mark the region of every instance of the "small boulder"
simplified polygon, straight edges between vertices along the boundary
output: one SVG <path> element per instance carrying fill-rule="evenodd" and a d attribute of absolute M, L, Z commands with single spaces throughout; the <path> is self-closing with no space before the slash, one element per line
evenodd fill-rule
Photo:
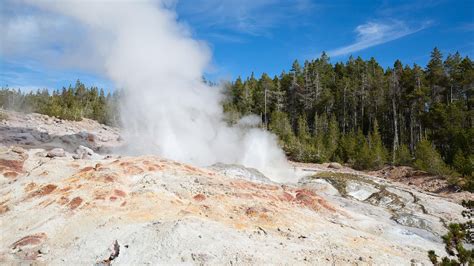
<path fill-rule="evenodd" d="M 342 169 L 343 167 L 342 165 L 336 162 L 333 162 L 329 164 L 328 167 L 328 168 L 337 169 Z"/>
<path fill-rule="evenodd" d="M 94 155 L 95 154 L 93 150 L 87 147 L 80 145 L 76 150 L 75 152 L 77 153 L 73 155 L 74 160 L 75 159 L 91 159 Z"/>
<path fill-rule="evenodd" d="M 26 153 L 26 150 L 23 148 L 19 146 L 13 146 L 11 149 L 11 151 L 16 153 L 21 154 Z"/>
<path fill-rule="evenodd" d="M 46 157 L 52 158 L 57 157 L 65 157 L 66 155 L 65 151 L 63 150 L 65 149 L 59 148 L 55 148 L 51 150 L 46 154 Z"/>

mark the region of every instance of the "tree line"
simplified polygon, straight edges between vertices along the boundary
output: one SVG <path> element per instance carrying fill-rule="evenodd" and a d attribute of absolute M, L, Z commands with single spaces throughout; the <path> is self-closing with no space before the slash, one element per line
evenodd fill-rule
<path fill-rule="evenodd" d="M 109 125 L 118 125 L 119 121 L 118 112 L 118 104 L 119 94 L 117 91 L 105 94 L 103 89 L 99 89 L 96 87 L 87 87 L 77 79 L 75 86 L 64 87 L 60 90 L 55 90 L 51 92 L 47 88 L 40 90 L 27 92 L 23 92 L 18 89 L 2 88 L 0 91 L 0 108 L 11 110 L 26 112 L 35 112 L 63 119 L 79 121 L 83 118 L 93 119 L 101 123 Z"/>
<path fill-rule="evenodd" d="M 434 48 L 427 66 L 423 68 L 418 65 L 405 65 L 397 59 L 393 66 L 385 69 L 373 58 L 366 60 L 350 57 L 347 62 L 332 64 L 326 53 L 311 61 L 305 61 L 302 66 L 296 59 L 290 70 L 272 78 L 264 73 L 259 79 L 252 75 L 244 79 L 240 77 L 224 86 L 226 95 L 223 105 L 229 122 L 233 123 L 245 115 L 256 114 L 262 116 L 262 126 L 276 134 L 289 158 L 296 161 L 321 163 L 331 161 L 346 163 L 358 169 L 378 169 L 386 164 L 399 165 L 410 165 L 437 175 L 450 176 L 452 182 L 473 191 L 474 137 L 473 123 L 474 85 L 473 61 L 468 57 L 462 57 L 459 53 L 449 54 L 445 59 L 438 48 Z"/>
<path fill-rule="evenodd" d="M 288 73 L 284 71 L 278 76 L 271 77 L 265 73 L 258 79 L 253 75 L 244 79 L 240 78 L 223 84 L 224 95 L 223 106 L 228 123 L 235 123 L 243 116 L 254 114 L 262 116 L 262 127 L 276 134 L 288 157 L 294 161 L 320 163 L 334 161 L 344 163 L 361 170 L 376 170 L 387 164 L 396 165 L 409 165 L 436 175 L 449 177 L 452 183 L 473 191 L 474 143 L 474 73 L 472 60 L 457 53 L 449 54 L 445 59 L 435 47 L 425 68 L 415 64 L 411 66 L 396 60 L 393 66 L 385 69 L 373 58 L 366 60 L 351 57 L 345 62 L 332 63 L 325 53 L 315 60 L 305 61 L 302 66 L 296 59 Z M 87 87 L 78 80 L 75 85 L 52 91 L 45 89 L 28 93 L 8 88 L 0 89 L 0 108 L 29 112 L 35 112 L 70 120 L 80 120 L 83 116 L 110 125 L 119 125 L 118 109 L 119 91 L 105 94 L 103 90 L 96 87 Z"/>

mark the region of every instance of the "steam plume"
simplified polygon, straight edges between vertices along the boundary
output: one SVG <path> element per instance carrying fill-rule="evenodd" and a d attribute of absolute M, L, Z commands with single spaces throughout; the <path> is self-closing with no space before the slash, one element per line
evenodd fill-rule
<path fill-rule="evenodd" d="M 169 1 L 118 1 L 114 2 L 68 1 L 47 1 L 34 4 L 42 8 L 73 18 L 82 24 L 86 29 L 87 35 L 84 41 L 92 44 L 90 49 L 83 57 L 85 61 L 93 56 L 103 61 L 103 71 L 114 82 L 117 87 L 126 89 L 122 104 L 121 116 L 123 120 L 125 140 L 135 152 L 158 154 L 168 158 L 200 165 L 207 165 L 218 162 L 237 163 L 256 168 L 276 180 L 287 181 L 290 176 L 285 156 L 277 144 L 276 137 L 260 129 L 244 129 L 240 127 L 229 127 L 223 121 L 223 111 L 220 104 L 221 95 L 215 87 L 210 87 L 202 82 L 201 77 L 210 59 L 210 52 L 206 45 L 191 38 L 186 27 L 178 23 L 174 12 L 164 7 Z"/>

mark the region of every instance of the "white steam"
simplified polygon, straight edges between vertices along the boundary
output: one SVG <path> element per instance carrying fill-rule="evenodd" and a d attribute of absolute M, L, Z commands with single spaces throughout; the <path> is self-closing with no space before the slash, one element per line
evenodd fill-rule
<path fill-rule="evenodd" d="M 98 59 L 102 62 L 105 74 L 120 88 L 124 88 L 125 92 L 123 99 L 121 115 L 124 127 L 124 137 L 133 152 L 157 154 L 168 158 L 200 165 L 209 165 L 217 162 L 230 163 L 237 163 L 256 168 L 275 180 L 282 181 L 290 181 L 292 176 L 284 154 L 277 144 L 276 137 L 262 130 L 248 127 L 256 119 L 246 118 L 236 127 L 229 127 L 223 120 L 223 111 L 220 104 L 221 95 L 217 88 L 208 86 L 202 82 L 201 77 L 210 59 L 210 52 L 206 45 L 191 38 L 186 28 L 177 22 L 176 14 L 163 6 L 170 1 L 118 1 L 114 2 L 68 1 L 49 1 L 33 2 L 40 7 L 73 18 L 85 26 L 87 34 L 83 42 L 88 43 L 92 49 L 83 55 L 83 60 Z"/>

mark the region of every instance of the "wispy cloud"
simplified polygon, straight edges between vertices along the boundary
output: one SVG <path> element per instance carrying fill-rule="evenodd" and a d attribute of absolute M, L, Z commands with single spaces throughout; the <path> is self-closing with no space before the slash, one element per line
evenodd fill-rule
<path fill-rule="evenodd" d="M 59 89 L 70 84 L 74 84 L 77 79 L 79 79 L 88 86 L 95 86 L 106 90 L 114 88 L 113 84 L 109 81 L 97 75 L 90 73 L 65 69 L 60 69 L 50 68 L 45 66 L 39 62 L 32 60 L 27 60 L 23 59 L 19 60 L 6 60 L 0 57 L 0 69 L 2 70 L 0 73 L 0 87 L 6 87 L 28 91 L 45 88 L 52 89 Z"/>
<path fill-rule="evenodd" d="M 269 34 L 271 29 L 277 27 L 283 23 L 289 24 L 301 22 L 304 15 L 314 11 L 316 5 L 310 0 L 202 0 L 200 1 L 186 1 L 178 2 L 177 6 L 179 13 L 183 14 L 193 25 L 209 30 L 224 30 L 240 34 L 244 34 L 254 36 L 264 36 Z"/>
<path fill-rule="evenodd" d="M 357 34 L 355 42 L 349 45 L 338 48 L 328 52 L 331 56 L 335 57 L 348 54 L 359 51 L 378 45 L 392 41 L 417 32 L 429 27 L 432 23 L 431 21 L 427 21 L 418 26 L 409 26 L 405 22 L 397 20 L 386 22 L 370 22 L 356 26 L 355 33 Z"/>

